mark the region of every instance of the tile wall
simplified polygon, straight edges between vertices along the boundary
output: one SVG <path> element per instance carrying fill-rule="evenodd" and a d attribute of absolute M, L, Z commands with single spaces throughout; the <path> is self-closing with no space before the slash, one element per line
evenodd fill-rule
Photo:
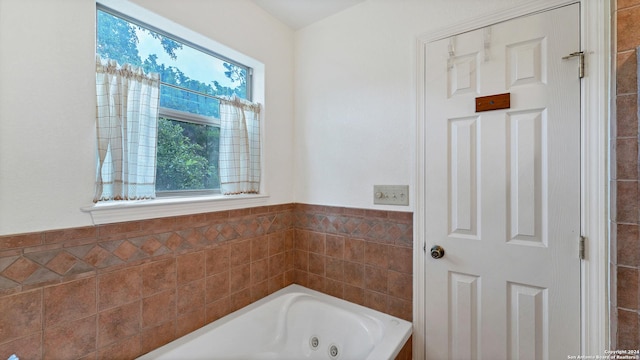
<path fill-rule="evenodd" d="M 22 359 L 130 359 L 147 352 L 294 282 L 411 320 L 411 276 L 412 214 L 406 213 L 288 204 L 282 205 L 90 227 L 0 237 L 0 360 L 16 353 Z M 410 359 L 410 342 L 398 358 Z"/>
<path fill-rule="evenodd" d="M 621 349 L 640 349 L 639 317 L 640 313 L 639 285 L 640 271 L 640 244 L 639 227 L 640 221 L 639 202 L 638 119 L 638 88 L 636 47 L 640 46 L 640 0 L 617 0 L 616 19 L 616 52 L 615 56 L 616 66 L 616 118 L 613 124 L 611 143 L 616 157 L 612 170 L 612 201 L 614 201 L 612 223 L 613 238 L 612 245 L 612 272 L 616 279 L 615 292 L 612 290 L 612 346 Z"/>

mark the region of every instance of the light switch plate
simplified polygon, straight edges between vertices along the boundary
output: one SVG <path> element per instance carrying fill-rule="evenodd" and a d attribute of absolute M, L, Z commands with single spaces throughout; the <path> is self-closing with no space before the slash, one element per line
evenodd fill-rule
<path fill-rule="evenodd" d="M 398 205 L 409 206 L 409 185 L 374 185 L 374 204 L 387 205 Z"/>

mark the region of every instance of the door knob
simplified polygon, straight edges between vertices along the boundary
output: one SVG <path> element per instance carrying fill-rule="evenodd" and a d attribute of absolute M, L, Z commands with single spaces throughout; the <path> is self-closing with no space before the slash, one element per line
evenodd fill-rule
<path fill-rule="evenodd" d="M 443 257 L 445 253 L 445 249 L 438 245 L 435 245 L 430 249 L 431 257 L 435 259 L 439 259 Z"/>

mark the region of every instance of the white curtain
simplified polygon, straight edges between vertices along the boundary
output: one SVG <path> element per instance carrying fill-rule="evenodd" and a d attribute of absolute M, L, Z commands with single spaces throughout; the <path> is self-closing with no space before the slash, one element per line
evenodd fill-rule
<path fill-rule="evenodd" d="M 159 74 L 146 74 L 139 68 L 126 64 L 119 67 L 114 60 L 102 61 L 98 55 L 96 59 L 97 118 L 97 148 L 98 163 L 96 177 L 96 190 L 93 201 L 149 199 L 155 197 L 156 148 L 157 138 L 157 121 L 159 109 L 159 91 L 160 79 Z"/>
<path fill-rule="evenodd" d="M 235 97 L 222 99 L 220 103 L 221 126 L 220 135 L 219 169 L 220 173 L 221 192 L 226 195 L 253 193 L 258 193 L 260 186 L 260 105 L 243 100 Z"/>

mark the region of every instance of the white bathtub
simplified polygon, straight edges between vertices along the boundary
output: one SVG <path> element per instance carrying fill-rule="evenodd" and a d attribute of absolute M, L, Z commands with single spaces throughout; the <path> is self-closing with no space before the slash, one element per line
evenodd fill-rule
<path fill-rule="evenodd" d="M 144 360 L 151 359 L 196 359 L 253 360 L 262 359 L 295 360 L 307 359 L 372 360 L 394 359 L 412 333 L 412 326 L 410 322 L 297 285 L 291 285 L 285 288 L 178 339 L 139 358 Z"/>

